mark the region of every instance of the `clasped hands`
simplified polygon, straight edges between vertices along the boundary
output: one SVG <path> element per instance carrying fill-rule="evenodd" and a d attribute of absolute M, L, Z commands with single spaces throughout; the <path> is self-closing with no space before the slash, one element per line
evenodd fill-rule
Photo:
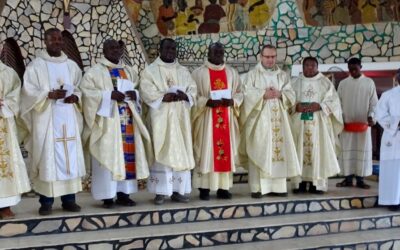
<path fill-rule="evenodd" d="M 187 94 L 180 90 L 177 90 L 177 93 L 166 93 L 163 98 L 162 101 L 165 102 L 170 102 L 185 101 L 189 102 L 189 98 L 188 98 Z"/>
<path fill-rule="evenodd" d="M 234 103 L 233 99 L 227 99 L 223 98 L 220 100 L 216 100 L 208 99 L 206 106 L 211 108 L 222 107 L 229 107 L 234 105 Z"/>
<path fill-rule="evenodd" d="M 263 100 L 278 99 L 282 97 L 281 92 L 273 87 L 271 87 L 267 89 L 266 90 L 263 97 L 265 99 Z"/>
<path fill-rule="evenodd" d="M 296 112 L 305 113 L 313 113 L 321 110 L 321 107 L 319 103 L 313 102 L 311 103 L 298 103 L 296 106 Z"/>
<path fill-rule="evenodd" d="M 70 104 L 77 103 L 79 100 L 78 96 L 77 96 L 73 94 L 67 97 L 66 98 L 67 90 L 63 89 L 55 89 L 57 90 L 53 90 L 48 93 L 48 98 L 51 99 L 56 100 L 60 99 L 64 99 L 64 102 Z"/>
<path fill-rule="evenodd" d="M 136 101 L 137 99 L 136 92 L 134 91 L 126 91 L 125 94 L 117 90 L 113 90 L 111 94 L 111 99 L 117 101 L 117 102 L 121 102 L 125 100 L 126 97 L 130 98 L 132 101 Z"/>

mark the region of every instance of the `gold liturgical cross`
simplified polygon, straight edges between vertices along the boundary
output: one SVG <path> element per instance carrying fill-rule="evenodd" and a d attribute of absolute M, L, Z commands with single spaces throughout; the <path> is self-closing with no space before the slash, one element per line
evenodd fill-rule
<path fill-rule="evenodd" d="M 67 137 L 66 125 L 64 123 L 63 128 L 63 136 L 62 138 L 58 138 L 57 137 L 56 142 L 61 142 L 63 143 L 66 160 L 67 174 L 70 175 L 70 164 L 69 160 L 68 143 L 70 141 L 75 141 L 76 139 L 76 137 Z"/>

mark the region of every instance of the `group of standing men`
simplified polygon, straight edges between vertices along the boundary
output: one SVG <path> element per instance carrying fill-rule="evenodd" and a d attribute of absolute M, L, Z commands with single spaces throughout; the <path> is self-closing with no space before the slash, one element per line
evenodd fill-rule
<path fill-rule="evenodd" d="M 303 59 L 303 74 L 292 83 L 288 75 L 276 65 L 276 49 L 269 45 L 262 47 L 259 64 L 240 80 L 238 72 L 224 63 L 224 49 L 221 43 L 210 44 L 207 61 L 192 73 L 176 61 L 176 42 L 171 39 L 161 40 L 159 57 L 142 71 L 141 80 L 131 68 L 119 63 L 123 52 L 121 45 L 115 40 L 107 40 L 103 47 L 104 57 L 83 75 L 77 65 L 62 52 L 62 37 L 58 28 L 45 31 L 45 48 L 27 68 L 21 93 L 19 80 L 15 72 L 1 63 L 0 108 L 0 128 L 1 178 L 0 215 L 4 218 L 14 216 L 9 207 L 19 203 L 20 194 L 30 189 L 30 183 L 19 148 L 15 119 L 21 120 L 20 136 L 29 154 L 29 171 L 33 188 L 40 196 L 40 215 L 51 215 L 54 198 L 61 196 L 63 210 L 74 212 L 81 211 L 75 200 L 75 193 L 82 191 L 81 178 L 86 175 L 85 165 L 91 169 L 93 198 L 103 201 L 103 207 L 111 208 L 115 205 L 132 206 L 136 203 L 128 195 L 137 192 L 137 180 L 147 178 L 148 191 L 155 194 L 154 204 L 163 204 L 167 195 L 175 202 L 188 202 L 192 186 L 200 190 L 200 200 L 210 200 L 210 191 L 216 191 L 219 199 L 229 199 L 233 196 L 229 191 L 233 184 L 233 173 L 238 165 L 248 168 L 251 194 L 252 198 L 261 198 L 263 194 L 287 196 L 287 178 L 292 178 L 296 192 L 324 193 L 328 188 L 328 177 L 338 174 L 340 170 L 337 155 L 341 140 L 342 148 L 339 159 L 347 178 L 336 186 L 352 186 L 352 175 L 356 175 L 358 188 L 370 188 L 361 177 L 371 174 L 372 161 L 370 127 L 374 122 L 374 112 L 377 99 L 373 81 L 361 74 L 361 60 L 349 59 L 350 76 L 340 84 L 338 92 L 327 78 L 318 71 L 318 59 L 311 57 Z M 381 106 L 382 112 L 375 117 L 389 122 L 391 126 L 400 120 L 382 115 L 386 108 Z M 343 117 L 345 132 L 338 138 L 343 128 Z M 399 194 L 393 200 L 400 202 Z"/>

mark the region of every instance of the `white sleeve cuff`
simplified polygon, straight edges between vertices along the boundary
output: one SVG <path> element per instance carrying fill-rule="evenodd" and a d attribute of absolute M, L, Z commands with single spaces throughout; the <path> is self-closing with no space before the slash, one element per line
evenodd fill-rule
<path fill-rule="evenodd" d="M 151 103 L 149 103 L 149 106 L 154 109 L 159 109 L 162 103 L 163 97 L 162 95 L 162 97 Z"/>
<path fill-rule="evenodd" d="M 112 115 L 113 100 L 111 98 L 112 91 L 103 91 L 102 96 L 102 100 L 99 108 L 97 112 L 97 115 L 105 117 L 111 117 Z"/>

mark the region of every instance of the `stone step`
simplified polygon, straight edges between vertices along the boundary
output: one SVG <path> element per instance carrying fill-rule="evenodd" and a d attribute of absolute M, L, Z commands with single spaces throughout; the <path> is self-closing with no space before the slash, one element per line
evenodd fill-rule
<path fill-rule="evenodd" d="M 367 231 L 351 232 L 332 234 L 326 237 L 326 235 L 305 237 L 301 238 L 285 239 L 265 242 L 243 243 L 239 246 L 242 249 L 263 250 L 267 249 L 304 250 L 318 249 L 319 250 L 336 250 L 349 249 L 365 250 L 369 249 L 392 250 L 400 250 L 400 228 L 392 228 L 390 229 L 371 230 Z M 229 245 L 218 246 L 218 250 L 234 250 L 238 249 L 238 244 L 231 244 Z M 196 250 L 211 250 L 213 247 L 201 247 Z"/>
<path fill-rule="evenodd" d="M 250 242 L 298 238 L 321 235 L 326 235 L 400 227 L 400 212 L 391 212 L 383 208 L 370 208 L 367 209 L 300 214 L 293 214 L 282 216 L 276 216 L 253 218 L 231 219 L 223 222 L 217 221 L 163 225 L 157 225 L 145 227 L 112 229 L 89 232 L 77 232 L 65 234 L 53 234 L 46 237 L 42 236 L 34 236 L 18 237 L 2 239 L 1 247 L 8 249 L 25 249 L 39 247 L 46 249 L 54 248 L 61 249 L 65 248 L 72 249 L 129 249 L 144 248 L 151 249 L 168 248 L 175 249 L 191 247 L 217 246 L 227 244 L 234 244 Z"/>
<path fill-rule="evenodd" d="M 247 184 L 240 184 L 234 185 L 232 192 L 234 196 L 232 200 L 218 200 L 214 197 L 209 201 L 203 201 L 198 199 L 198 190 L 193 190 L 191 202 L 186 204 L 167 202 L 161 206 L 153 205 L 152 201 L 153 195 L 143 192 L 133 195 L 138 205 L 132 208 L 120 207 L 111 210 L 107 210 L 101 207 L 101 202 L 93 200 L 89 193 L 79 193 L 78 202 L 83 208 L 80 213 L 66 213 L 61 210 L 59 199 L 56 199 L 53 215 L 44 217 L 38 216 L 37 211 L 39 205 L 36 198 L 26 198 L 13 210 L 18 214 L 16 219 L 0 221 L 0 238 L 22 236 L 63 233 L 88 231 L 156 225 L 233 219 L 283 215 L 302 213 L 310 213 L 336 211 L 375 207 L 377 199 L 377 182 L 368 182 L 372 187 L 369 191 L 355 188 L 337 188 L 333 185 L 337 182 L 331 180 L 329 192 L 323 195 L 314 195 L 306 194 L 296 195 L 289 193 L 288 197 L 267 197 L 260 199 L 251 199 Z"/>

